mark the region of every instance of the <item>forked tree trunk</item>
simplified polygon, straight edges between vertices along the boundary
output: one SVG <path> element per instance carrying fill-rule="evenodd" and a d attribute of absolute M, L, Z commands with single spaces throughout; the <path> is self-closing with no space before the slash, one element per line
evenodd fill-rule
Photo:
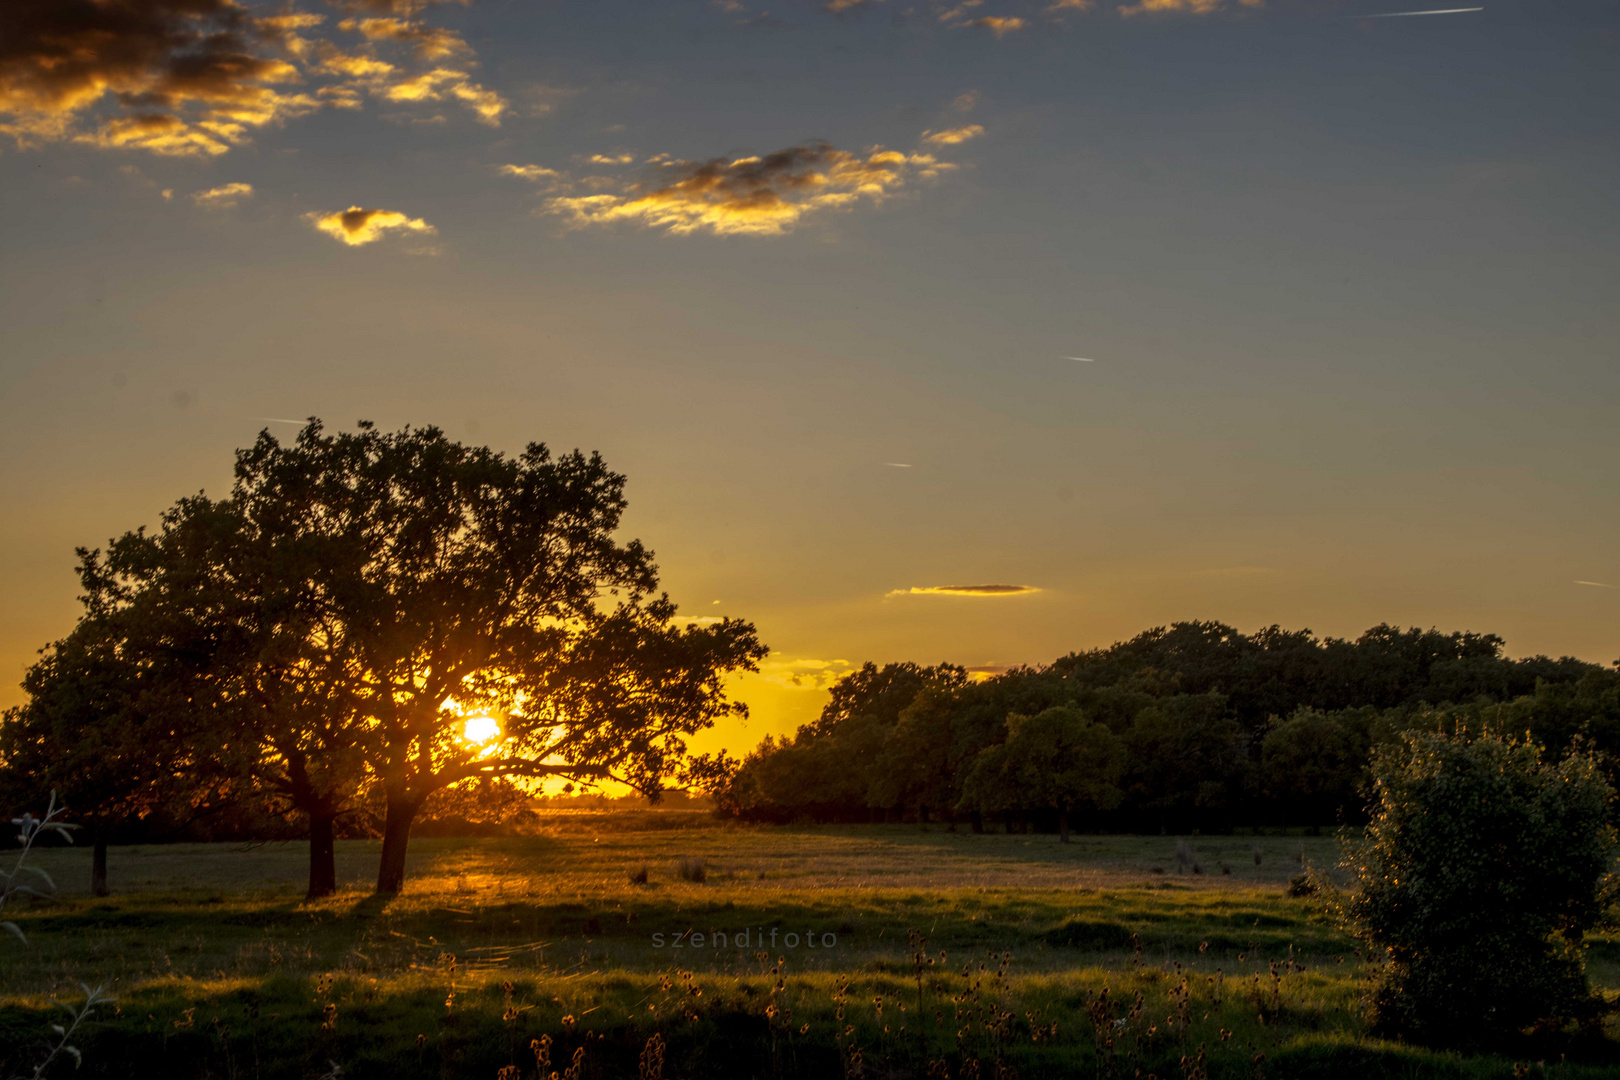
<path fill-rule="evenodd" d="M 382 850 L 376 892 L 381 893 L 397 893 L 402 890 L 405 878 L 405 863 L 411 825 L 419 806 L 417 802 L 389 794 L 387 804 Z"/>
<path fill-rule="evenodd" d="M 307 897 L 311 899 L 333 895 L 336 891 L 334 825 L 335 816 L 329 813 L 310 814 L 310 844 L 309 879 Z"/>
<path fill-rule="evenodd" d="M 1070 843 L 1069 815 L 1067 809 L 1059 809 L 1059 825 L 1060 841 L 1065 844 Z"/>
<path fill-rule="evenodd" d="M 91 878 L 91 894 L 97 897 L 104 897 L 110 894 L 107 879 L 107 826 L 98 824 L 94 833 Z"/>

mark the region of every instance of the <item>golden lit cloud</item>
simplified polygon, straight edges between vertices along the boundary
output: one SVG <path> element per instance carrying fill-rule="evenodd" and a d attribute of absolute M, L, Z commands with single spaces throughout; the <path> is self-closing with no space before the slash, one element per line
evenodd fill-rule
<path fill-rule="evenodd" d="M 196 205 L 209 209 L 223 209 L 235 206 L 242 199 L 251 197 L 254 192 L 252 185 L 244 182 L 233 182 L 221 186 L 193 193 L 190 197 Z"/>
<path fill-rule="evenodd" d="M 578 184 L 602 193 L 557 195 L 546 202 L 543 212 L 565 218 L 574 227 L 628 223 L 681 235 L 705 231 L 717 235 L 777 236 L 791 231 L 808 215 L 827 210 L 849 210 L 864 201 L 877 205 L 913 179 L 930 179 L 954 167 L 924 153 L 909 154 L 877 147 L 863 154 L 838 150 L 820 142 L 759 156 L 692 162 L 671 159 L 665 154 L 649 160 L 654 172 L 647 178 L 586 177 Z"/>
<path fill-rule="evenodd" d="M 422 73 L 371 54 L 375 44 L 406 48 L 418 59 L 435 62 L 471 52 L 456 33 L 424 25 L 412 16 L 423 5 L 401 2 L 351 4 L 374 16 L 344 20 L 338 29 L 363 37 L 362 51 L 347 51 L 322 38 L 305 36 L 322 28 L 326 16 L 292 11 L 261 17 L 233 0 L 14 0 L 0 5 L 0 131 L 25 148 L 62 139 L 111 149 L 136 149 L 169 156 L 217 156 L 250 140 L 254 130 L 302 116 L 324 107 L 358 107 L 363 93 L 393 101 L 458 101 L 485 123 L 497 124 L 507 105 L 499 94 L 476 83 L 466 71 L 440 64 Z M 309 87 L 311 78 L 336 81 L 335 85 Z"/>
<path fill-rule="evenodd" d="M 980 125 L 975 124 L 952 129 L 948 129 L 935 132 L 925 132 L 922 138 L 923 142 L 938 145 L 955 145 L 963 143 L 983 135 L 985 129 Z"/>
<path fill-rule="evenodd" d="M 970 20 L 962 24 L 968 27 L 989 30 L 995 37 L 1000 38 L 1006 34 L 1020 30 L 1026 27 L 1026 20 L 1018 17 L 986 16 Z"/>
<path fill-rule="evenodd" d="M 409 43 L 417 56 L 423 59 L 438 59 L 471 51 L 458 34 L 447 29 L 432 27 L 412 20 L 388 17 L 375 17 L 362 19 L 348 19 L 338 24 L 341 30 L 359 33 L 368 40 Z"/>
<path fill-rule="evenodd" d="M 259 19 L 229 0 L 124 0 L 118 3 L 91 3 L 80 0 L 34 0 L 0 5 L 0 113 L 7 117 L 0 129 L 23 145 L 69 138 L 104 147 L 142 149 L 165 155 L 216 155 L 246 140 L 249 130 L 314 110 L 320 102 L 306 94 L 281 89 L 301 80 L 286 54 L 288 31 L 319 22 L 319 16 L 285 15 Z"/>
<path fill-rule="evenodd" d="M 841 659 L 827 661 L 807 658 L 769 658 L 761 662 L 759 676 L 776 684 L 796 689 L 815 690 L 826 689 L 857 668 L 848 661 Z"/>
<path fill-rule="evenodd" d="M 381 88 L 380 95 L 393 102 L 436 102 L 455 99 L 477 114 L 481 122 L 497 127 L 507 104 L 501 95 L 472 81 L 466 72 L 448 68 L 436 68 L 419 75 L 396 82 Z"/>
<path fill-rule="evenodd" d="M 1218 13 L 1226 8 L 1225 0 L 1139 0 L 1137 4 L 1117 7 L 1120 16 L 1129 17 L 1144 14 L 1150 15 L 1167 14 L 1187 14 L 1200 15 Z M 1237 0 L 1240 7 L 1255 9 L 1264 6 L 1264 0 Z"/>
<path fill-rule="evenodd" d="M 1008 584 L 978 584 L 966 585 L 927 586 L 893 590 L 885 595 L 892 597 L 915 595 L 939 595 L 952 596 L 995 597 L 1027 595 L 1041 591 L 1038 587 L 1026 585 Z"/>
<path fill-rule="evenodd" d="M 558 182 L 564 178 L 562 173 L 556 170 L 532 164 L 526 165 L 507 164 L 500 167 L 499 174 L 533 182 Z"/>
<path fill-rule="evenodd" d="M 400 212 L 380 209 L 366 209 L 356 206 L 342 212 L 324 214 L 312 213 L 305 216 L 317 229 L 350 246 L 364 245 L 382 239 L 387 233 L 408 232 L 432 235 L 437 230 L 422 219 L 413 219 Z"/>

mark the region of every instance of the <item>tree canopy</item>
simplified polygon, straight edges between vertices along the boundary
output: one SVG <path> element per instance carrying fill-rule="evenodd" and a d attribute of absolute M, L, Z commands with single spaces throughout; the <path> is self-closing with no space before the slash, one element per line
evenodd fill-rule
<path fill-rule="evenodd" d="M 287 445 L 266 432 L 237 456 L 234 485 L 223 500 L 197 495 L 177 502 L 154 533 L 139 529 L 82 556 L 87 620 L 156 626 L 136 637 L 148 655 L 183 659 L 142 676 L 183 696 L 206 724 L 186 737 L 230 746 L 245 775 L 311 821 L 311 893 L 329 891 L 330 823 L 368 787 L 380 788 L 386 809 L 378 890 L 400 889 L 411 823 L 429 796 L 450 786 L 498 777 L 619 779 L 654 796 L 685 756 L 685 737 L 745 708 L 723 693 L 726 673 L 754 669 L 766 651 L 747 621 L 685 622 L 662 593 L 651 551 L 615 537 L 625 505 L 623 477 L 578 451 L 557 457 L 539 443 L 514 456 L 453 442 L 435 427 L 329 433 L 314 419 Z M 464 737 L 468 717 L 492 717 L 498 734 L 480 742 Z"/>
<path fill-rule="evenodd" d="M 1498 635 L 1376 626 L 1351 641 L 1269 626 L 1249 635 L 1217 622 L 1189 622 L 1151 629 L 1122 642 L 971 682 L 959 668 L 868 664 L 835 686 L 823 715 L 789 739 L 769 741 L 743 760 L 722 801 L 741 815 L 781 821 L 802 815 L 852 820 L 910 805 L 924 821 L 938 808 L 984 813 L 1031 817 L 1062 831 L 1065 814 L 1045 790 L 1064 786 L 1071 756 L 1027 757 L 1014 735 L 1015 717 L 1040 718 L 1050 710 L 1073 708 L 1116 740 L 1123 754 L 1117 804 L 1097 804 L 1087 815 L 1092 826 L 1132 830 L 1219 830 L 1239 824 L 1329 825 L 1366 819 L 1371 748 L 1386 745 L 1443 705 L 1482 727 L 1531 733 L 1557 753 L 1578 737 L 1607 752 L 1603 768 L 1620 769 L 1620 673 L 1571 658 L 1508 658 Z"/>

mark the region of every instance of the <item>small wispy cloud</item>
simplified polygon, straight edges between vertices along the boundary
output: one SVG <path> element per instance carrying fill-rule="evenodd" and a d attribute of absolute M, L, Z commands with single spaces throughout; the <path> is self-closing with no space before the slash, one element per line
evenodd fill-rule
<path fill-rule="evenodd" d="M 908 588 L 892 590 L 885 596 L 892 597 L 918 595 L 932 595 L 986 597 L 997 597 L 1034 594 L 1041 591 L 1038 587 L 1019 584 L 973 584 L 967 585 L 915 586 Z"/>
<path fill-rule="evenodd" d="M 254 192 L 252 185 L 244 182 L 233 182 L 210 189 L 194 192 L 190 197 L 196 205 L 208 209 L 225 209 L 237 205 L 240 200 L 251 197 Z"/>
<path fill-rule="evenodd" d="M 888 467 L 908 469 L 914 466 L 908 463 L 885 462 L 884 465 Z"/>
<path fill-rule="evenodd" d="M 382 209 L 368 209 L 352 205 L 348 210 L 325 214 L 314 212 L 305 215 L 315 228 L 349 246 L 359 246 L 378 241 L 389 233 L 407 232 L 431 235 L 436 233 L 435 227 L 421 219 L 414 219 L 401 212 Z"/>
<path fill-rule="evenodd" d="M 1612 584 L 1593 581 L 1581 580 L 1576 580 L 1572 583 L 1579 585 L 1603 588 L 1615 588 L 1618 587 Z"/>
<path fill-rule="evenodd" d="M 985 130 L 982 125 L 974 124 L 961 127 L 934 131 L 925 131 L 922 137 L 923 142 L 938 145 L 958 145 L 983 135 Z"/>
<path fill-rule="evenodd" d="M 500 167 L 499 172 L 503 175 L 532 180 L 556 178 L 562 175 L 559 171 L 534 164 L 519 165 L 513 164 L 505 164 Z"/>
<path fill-rule="evenodd" d="M 1190 14 L 1195 15 L 1215 14 L 1227 9 L 1226 0 L 1141 0 L 1137 4 L 1117 7 L 1118 14 L 1127 18 L 1140 15 Z M 1264 6 L 1264 0 L 1238 0 L 1239 7 L 1256 9 Z"/>

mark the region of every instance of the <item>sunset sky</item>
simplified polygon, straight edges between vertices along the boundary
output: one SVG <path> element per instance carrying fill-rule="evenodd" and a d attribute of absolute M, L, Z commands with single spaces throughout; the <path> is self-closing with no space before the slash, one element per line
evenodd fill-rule
<path fill-rule="evenodd" d="M 952 661 L 983 669 L 1045 661 L 1181 618 L 1352 635 L 1379 621 L 1503 633 L 1511 653 L 1620 657 L 1620 500 L 1615 499 L 1620 398 L 1620 6 L 1608 0 L 1486 0 L 1485 11 L 1406 15 L 1450 4 L 1339 0 L 681 2 L 356 1 L 231 6 L 223 0 L 12 0 L 0 7 L 0 482 L 0 706 L 16 703 L 22 669 L 77 617 L 73 549 L 156 520 L 177 497 L 227 489 L 234 449 L 313 414 L 334 427 L 437 424 L 463 442 L 596 450 L 629 478 L 626 531 L 649 544 L 684 615 L 751 618 L 774 654 L 740 689 L 755 717 L 704 741 L 740 750 L 815 713 L 829 681 L 864 660 Z"/>

